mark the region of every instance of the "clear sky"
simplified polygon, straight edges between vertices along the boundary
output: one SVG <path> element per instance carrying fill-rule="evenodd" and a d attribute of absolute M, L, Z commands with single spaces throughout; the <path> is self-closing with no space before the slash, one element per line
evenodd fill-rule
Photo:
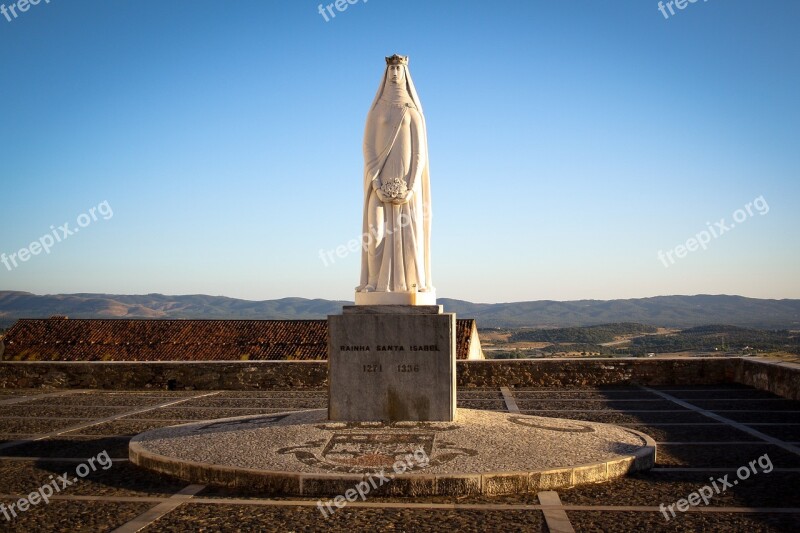
<path fill-rule="evenodd" d="M 428 123 L 433 206 L 433 277 L 439 296 L 485 302 L 625 298 L 672 294 L 721 293 L 770 298 L 800 298 L 800 39 L 797 32 L 800 4 L 795 0 L 701 0 L 664 17 L 654 0 L 505 0 L 501 1 L 359 0 L 326 22 L 315 0 L 46 0 L 0 20 L 0 253 L 16 255 L 17 266 L 0 264 L 0 290 L 24 290 L 42 294 L 75 292 L 209 294 L 261 300 L 290 296 L 351 299 L 359 279 L 360 253 L 325 255 L 361 233 L 363 126 L 388 54 L 409 54 L 411 70 Z"/>

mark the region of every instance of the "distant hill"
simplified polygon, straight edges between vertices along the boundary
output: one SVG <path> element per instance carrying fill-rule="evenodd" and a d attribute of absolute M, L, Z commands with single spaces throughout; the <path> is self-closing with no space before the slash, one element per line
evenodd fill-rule
<path fill-rule="evenodd" d="M 463 316 L 477 319 L 479 327 L 574 327 L 598 325 L 613 323 L 636 323 L 656 326 L 684 328 L 713 324 L 727 324 L 736 326 L 772 329 L 800 329 L 800 300 L 772 300 L 723 295 L 697 295 L 693 296 L 662 296 L 646 298 L 615 300 L 541 301 L 494 304 L 476 304 L 455 300 L 440 299 L 446 308 Z"/>
<path fill-rule="evenodd" d="M 800 300 L 769 300 L 721 295 L 697 295 L 693 296 L 662 296 L 649 298 L 618 300 L 542 301 L 490 304 L 477 304 L 459 300 L 440 298 L 439 303 L 444 305 L 446 311 L 453 312 L 464 318 L 477 318 L 479 327 L 572 327 L 619 323 L 636 323 L 657 326 L 684 328 L 715 324 L 772 329 L 800 329 Z M 76 318 L 95 318 L 294 319 L 314 319 L 341 312 L 341 306 L 352 302 L 295 298 L 261 301 L 250 301 L 218 296 L 197 295 L 167 296 L 158 294 L 140 295 L 79 294 L 61 295 L 36 295 L 26 292 L 0 291 L 0 328 L 10 326 L 17 318 L 45 318 L 54 315 L 64 315 Z"/>
<path fill-rule="evenodd" d="M 218 296 L 195 295 L 167 296 L 158 294 L 140 295 L 79 294 L 42 296 L 24 292 L 0 291 L 0 327 L 7 327 L 18 318 L 45 318 L 55 315 L 64 315 L 75 318 L 112 318 L 213 319 L 235 318 L 242 319 L 317 319 L 341 312 L 342 305 L 349 303 L 317 299 L 288 298 L 266 301 L 250 301 Z"/>

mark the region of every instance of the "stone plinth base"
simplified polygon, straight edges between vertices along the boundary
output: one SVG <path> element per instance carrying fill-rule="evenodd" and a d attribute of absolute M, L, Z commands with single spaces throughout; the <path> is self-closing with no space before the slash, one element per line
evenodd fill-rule
<path fill-rule="evenodd" d="M 355 305 L 399 305 L 406 306 L 429 305 L 436 305 L 436 294 L 434 290 L 431 292 L 355 292 Z"/>
<path fill-rule="evenodd" d="M 328 422 L 325 410 L 321 410 L 231 418 L 157 429 L 135 436 L 130 443 L 130 460 L 136 465 L 192 483 L 232 488 L 243 493 L 263 495 L 336 496 L 367 487 L 362 483 L 370 479 L 376 482 L 368 490 L 370 496 L 456 496 L 513 494 L 557 489 L 613 479 L 653 467 L 657 444 L 647 435 L 625 428 L 605 424 L 486 411 L 460 409 L 454 422 L 348 423 Z"/>
<path fill-rule="evenodd" d="M 443 313 L 441 306 L 346 306 L 342 315 L 329 315 L 329 420 L 334 421 L 453 421 L 456 410 L 456 338 L 456 315 Z"/>

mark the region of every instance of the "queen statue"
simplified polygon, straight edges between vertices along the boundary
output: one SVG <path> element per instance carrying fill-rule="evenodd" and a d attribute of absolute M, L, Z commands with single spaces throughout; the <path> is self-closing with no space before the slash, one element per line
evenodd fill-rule
<path fill-rule="evenodd" d="M 431 277 L 430 251 L 431 204 L 426 125 L 422 107 L 408 68 L 408 57 L 394 55 L 386 59 L 386 69 L 367 117 L 363 146 L 364 160 L 364 194 L 363 227 L 365 245 L 362 256 L 360 285 L 356 289 L 356 305 L 434 305 L 436 299 Z"/>

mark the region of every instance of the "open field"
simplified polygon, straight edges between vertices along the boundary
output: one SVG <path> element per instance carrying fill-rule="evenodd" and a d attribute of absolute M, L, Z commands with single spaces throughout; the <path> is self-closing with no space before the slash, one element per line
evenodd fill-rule
<path fill-rule="evenodd" d="M 483 349 L 487 358 L 508 359 L 548 357 L 587 357 L 598 356 L 613 357 L 617 356 L 630 357 L 660 356 L 679 357 L 756 355 L 773 357 L 800 356 L 800 333 L 789 331 L 749 329 L 732 326 L 702 326 L 683 330 L 630 323 L 582 327 L 560 328 L 485 328 L 479 329 Z"/>

